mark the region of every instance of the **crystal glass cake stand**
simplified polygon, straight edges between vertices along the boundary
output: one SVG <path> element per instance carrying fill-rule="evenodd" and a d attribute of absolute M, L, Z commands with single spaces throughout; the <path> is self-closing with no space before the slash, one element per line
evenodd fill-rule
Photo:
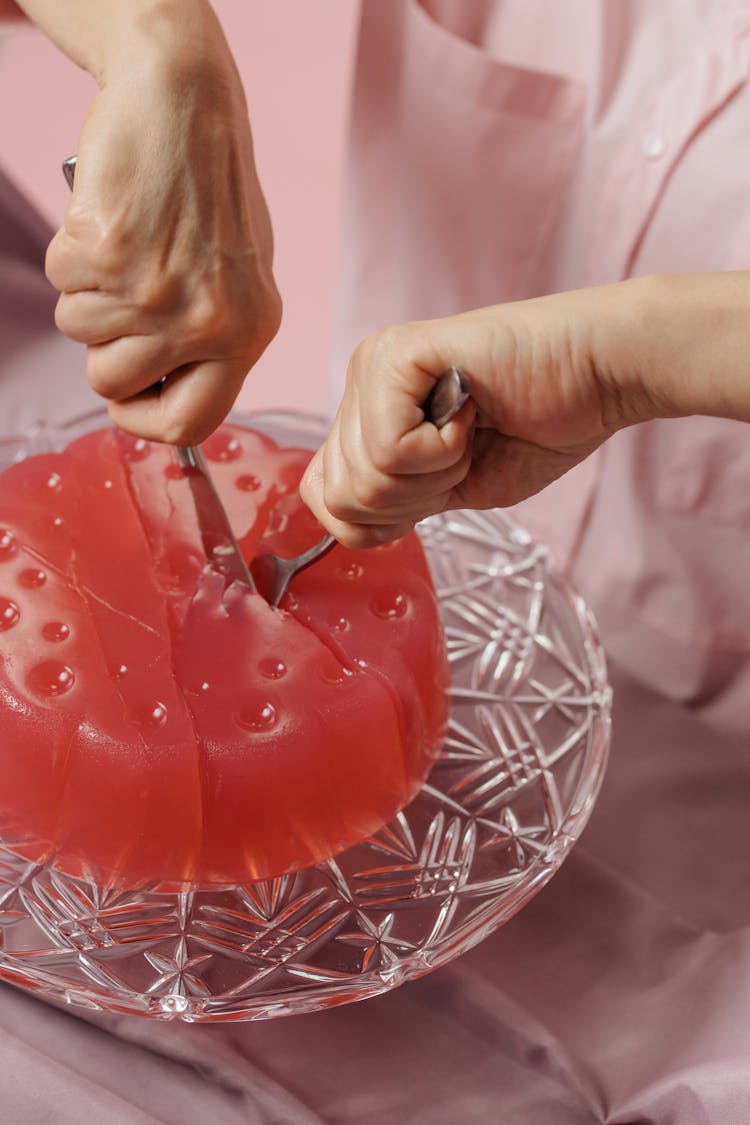
<path fill-rule="evenodd" d="M 439 594 L 452 670 L 450 726 L 444 750 L 417 798 L 383 830 L 323 865 L 278 879 L 228 888 L 169 889 L 156 882 L 127 893 L 56 872 L 53 862 L 33 865 L 20 856 L 26 841 L 0 833 L 0 978 L 73 1004 L 158 1018 L 191 1021 L 260 1019 L 320 1009 L 372 996 L 429 972 L 468 950 L 519 910 L 555 873 L 585 826 L 602 779 L 608 750 L 610 693 L 595 625 L 582 599 L 550 569 L 544 549 L 504 514 L 456 512 L 430 519 L 419 527 Z M 42 426 L 21 438 L 0 439 L 0 468 L 25 455 L 61 448 L 80 433 L 108 422 L 98 411 L 60 427 Z M 323 420 L 292 414 L 236 414 L 233 419 L 260 428 L 282 443 L 315 448 L 326 432 Z"/>

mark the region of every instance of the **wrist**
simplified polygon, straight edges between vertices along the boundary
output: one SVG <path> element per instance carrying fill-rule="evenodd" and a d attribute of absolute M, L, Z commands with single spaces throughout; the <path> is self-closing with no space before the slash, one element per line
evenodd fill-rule
<path fill-rule="evenodd" d="M 132 84 L 142 73 L 158 75 L 168 82 L 181 77 L 186 83 L 213 70 L 226 70 L 231 57 L 217 18 L 207 0 L 127 0 L 118 6 L 118 19 L 101 39 L 97 40 L 86 66 L 102 87 L 121 80 Z"/>
<path fill-rule="evenodd" d="M 614 354 L 620 386 L 624 388 L 625 397 L 645 411 L 645 417 L 672 417 L 699 414 L 750 420 L 750 379 L 748 357 L 750 353 L 750 272 L 716 273 L 650 276 L 623 283 L 623 322 L 621 346 Z"/>
<path fill-rule="evenodd" d="M 174 64 L 187 69 L 206 62 L 214 53 L 231 57 L 217 18 L 208 0 L 67 0 L 63 6 L 56 0 L 18 0 L 18 7 L 73 61 L 91 74 L 100 86 L 122 78 L 132 80 L 145 69 Z"/>
<path fill-rule="evenodd" d="M 682 412 L 669 394 L 669 388 L 662 385 L 662 368 L 657 357 L 659 351 L 660 321 L 668 317 L 670 308 L 668 296 L 662 292 L 662 278 L 649 276 L 606 285 L 582 292 L 591 303 L 589 307 L 591 367 L 594 373 L 602 406 L 602 418 L 605 428 L 612 431 L 659 417 L 673 416 Z"/>

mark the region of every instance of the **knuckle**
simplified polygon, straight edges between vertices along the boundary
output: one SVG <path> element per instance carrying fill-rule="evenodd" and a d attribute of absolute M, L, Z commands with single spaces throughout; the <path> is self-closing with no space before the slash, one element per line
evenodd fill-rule
<path fill-rule="evenodd" d="M 69 335 L 71 327 L 69 313 L 69 304 L 62 295 L 58 300 L 54 312 L 54 321 L 58 330 L 65 335 Z"/>
<path fill-rule="evenodd" d="M 357 505 L 363 510 L 376 511 L 381 510 L 389 506 L 395 498 L 395 485 L 385 476 L 377 472 L 368 471 L 364 472 L 357 472 L 352 475 L 350 486 L 352 494 Z"/>
<path fill-rule="evenodd" d="M 212 279 L 205 279 L 190 296 L 185 313 L 185 334 L 193 347 L 210 347 L 219 355 L 230 355 L 243 358 L 249 365 L 254 362 L 275 336 L 281 324 L 282 308 L 281 298 L 272 279 L 257 282 L 249 291 L 244 287 L 238 290 L 226 284 L 226 279 L 219 277 Z"/>
<path fill-rule="evenodd" d="M 398 451 L 395 447 L 393 442 L 382 435 L 371 433 L 368 437 L 368 451 L 370 460 L 373 467 L 377 472 L 386 476 L 395 475 L 399 472 L 399 460 Z"/>
<path fill-rule="evenodd" d="M 356 509 L 350 497 L 334 486 L 326 484 L 323 491 L 323 502 L 326 510 L 335 521 L 345 523 L 356 517 Z"/>
<path fill-rule="evenodd" d="M 184 420 L 172 420 L 164 423 L 160 429 L 160 439 L 169 445 L 182 446 L 191 446 L 200 444 L 208 435 L 199 428 Z"/>
<path fill-rule="evenodd" d="M 265 345 L 269 344 L 277 334 L 281 326 L 283 311 L 283 305 L 281 297 L 275 285 L 273 285 L 272 289 L 267 293 L 263 313 L 261 334 Z"/>
<path fill-rule="evenodd" d="M 196 417 L 192 412 L 172 406 L 165 411 L 161 421 L 160 430 L 161 440 L 172 445 L 193 445 L 198 444 L 209 436 L 212 427 L 202 422 L 200 416 Z"/>
<path fill-rule="evenodd" d="M 62 291 L 64 287 L 63 280 L 64 276 L 63 269 L 62 254 L 60 240 L 60 233 L 58 233 L 49 244 L 46 250 L 44 268 L 46 278 L 55 289 Z"/>
<path fill-rule="evenodd" d="M 233 326 L 231 312 L 216 290 L 207 286 L 201 286 L 192 297 L 186 315 L 186 335 L 193 347 L 203 348 L 207 345 L 216 345 L 223 344 L 232 336 Z"/>
<path fill-rule="evenodd" d="M 122 397 L 123 389 L 122 377 L 120 371 L 109 363 L 98 350 L 89 349 L 87 358 L 86 371 L 87 379 L 92 389 L 103 398 L 116 400 Z"/>
<path fill-rule="evenodd" d="M 371 363 L 380 366 L 388 363 L 394 355 L 398 354 L 404 331 L 404 326 L 394 324 L 381 329 L 374 333 L 365 341 L 368 357 Z"/>
<path fill-rule="evenodd" d="M 169 314 L 179 307 L 181 297 L 182 283 L 179 279 L 151 266 L 145 265 L 139 275 L 133 294 L 135 307 L 143 314 Z"/>
<path fill-rule="evenodd" d="M 119 280 L 132 255 L 132 250 L 119 224 L 112 222 L 99 225 L 90 231 L 86 243 L 86 255 L 95 275 L 106 281 Z"/>
<path fill-rule="evenodd" d="M 237 302 L 234 307 L 226 306 L 225 319 L 222 330 L 228 346 L 234 352 L 242 355 L 249 363 L 253 363 L 262 353 L 275 337 L 280 327 L 283 309 L 281 297 L 272 281 L 254 290 L 250 301 L 244 300 Z"/>

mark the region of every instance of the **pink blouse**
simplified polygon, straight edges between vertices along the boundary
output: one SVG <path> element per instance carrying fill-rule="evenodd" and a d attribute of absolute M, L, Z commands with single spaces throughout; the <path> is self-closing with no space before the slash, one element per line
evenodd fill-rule
<path fill-rule="evenodd" d="M 380 326 L 649 273 L 750 269 L 750 5 L 744 0 L 504 0 L 365 0 L 359 48 L 336 369 L 341 372 L 356 341 Z M 690 701 L 730 730 L 747 731 L 750 690 L 750 434 L 744 424 L 708 418 L 656 422 L 622 433 L 570 475 L 518 508 L 518 518 L 550 548 L 595 608 L 609 653 L 624 667 L 673 699 Z"/>

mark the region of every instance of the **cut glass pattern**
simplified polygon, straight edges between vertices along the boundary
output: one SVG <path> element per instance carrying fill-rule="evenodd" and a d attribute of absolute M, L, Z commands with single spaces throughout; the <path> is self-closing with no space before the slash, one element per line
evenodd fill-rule
<path fill-rule="evenodd" d="M 28 862 L 29 842 L 0 827 L 0 978 L 75 1004 L 166 1019 L 256 1019 L 320 1009 L 375 995 L 444 964 L 472 946 L 518 911 L 553 875 L 580 834 L 599 789 L 608 750 L 610 691 L 594 624 L 584 602 L 549 568 L 545 552 L 504 514 L 457 512 L 434 517 L 419 527 L 440 598 L 452 672 L 450 723 L 444 748 L 419 796 L 385 828 L 327 863 L 299 873 L 245 886 L 173 890 L 156 884 L 125 892 L 58 873 L 52 856 L 42 865 Z M 315 446 L 325 431 L 319 420 L 290 415 L 237 416 L 286 443 Z M 4 442 L 5 464 L 19 454 L 61 446 L 100 419 L 88 417 L 58 431 L 41 427 L 25 444 Z"/>

